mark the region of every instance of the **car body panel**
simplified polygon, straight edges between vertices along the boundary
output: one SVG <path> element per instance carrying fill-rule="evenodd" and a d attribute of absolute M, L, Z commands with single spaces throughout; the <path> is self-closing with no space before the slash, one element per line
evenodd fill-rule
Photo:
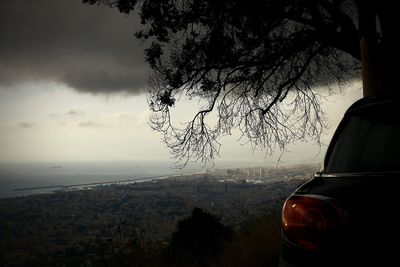
<path fill-rule="evenodd" d="M 292 195 L 309 196 L 315 195 L 328 198 L 345 212 L 349 225 L 339 233 L 335 241 L 316 250 L 312 251 L 299 247 L 287 240 L 283 232 L 283 246 L 281 252 L 280 267 L 291 266 L 387 266 L 400 265 L 399 255 L 400 251 L 400 219 L 399 215 L 400 165 L 400 142 L 396 141 L 390 149 L 391 157 L 395 157 L 390 166 L 389 170 L 386 170 L 384 165 L 376 167 L 377 171 L 372 171 L 362 166 L 358 171 L 340 172 L 332 172 L 333 168 L 317 173 L 313 179 L 298 188 Z M 348 125 L 350 117 L 356 115 L 376 117 L 378 119 L 389 120 L 389 126 L 394 123 L 400 125 L 400 112 L 395 112 L 400 106 L 400 101 L 399 97 L 385 98 L 369 98 L 358 101 L 349 108 L 337 129 L 328 148 L 324 163 L 324 170 L 333 158 L 332 154 L 340 142 L 341 134 Z M 369 138 L 369 136 L 355 136 L 353 132 L 352 138 Z M 342 160 L 339 153 L 335 160 Z M 346 170 L 346 166 L 342 164 L 344 167 L 339 170 Z M 343 159 L 350 159 L 344 155 Z M 357 169 L 349 164 L 350 168 Z M 347 151 L 352 150 L 351 146 Z"/>

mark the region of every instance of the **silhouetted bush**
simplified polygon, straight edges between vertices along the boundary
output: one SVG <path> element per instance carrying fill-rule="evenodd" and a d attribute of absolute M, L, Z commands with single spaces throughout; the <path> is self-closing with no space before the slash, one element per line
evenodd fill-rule
<path fill-rule="evenodd" d="M 232 229 L 223 225 L 218 218 L 206 212 L 199 208 L 194 208 L 190 217 L 184 219 L 178 222 L 177 229 L 173 234 L 166 255 L 169 262 L 176 266 L 195 266 L 204 267 L 209 266 L 212 261 L 220 256 L 221 253 L 228 243 L 232 240 L 233 234 Z"/>

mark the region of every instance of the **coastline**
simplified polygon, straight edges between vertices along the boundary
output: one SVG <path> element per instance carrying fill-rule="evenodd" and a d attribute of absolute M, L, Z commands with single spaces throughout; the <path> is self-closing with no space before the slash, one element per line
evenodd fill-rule
<path fill-rule="evenodd" d="M 74 184 L 56 185 L 43 186 L 31 187 L 25 187 L 13 188 L 12 191 L 16 195 L 6 196 L 0 196 L 0 199 L 3 199 L 20 197 L 43 194 L 50 194 L 58 192 L 67 192 L 93 189 L 115 185 L 132 185 L 140 183 L 153 183 L 156 181 L 168 179 L 173 179 L 183 177 L 189 177 L 203 174 L 206 172 L 200 171 L 193 172 L 189 172 L 173 174 L 163 175 L 158 175 L 141 178 L 129 179 L 125 179 L 117 178 L 116 180 L 112 180 L 96 182 Z"/>

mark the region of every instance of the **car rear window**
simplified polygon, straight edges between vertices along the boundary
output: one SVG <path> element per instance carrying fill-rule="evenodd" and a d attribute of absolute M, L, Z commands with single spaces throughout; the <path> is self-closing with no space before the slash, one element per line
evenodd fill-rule
<path fill-rule="evenodd" d="M 396 171 L 400 171 L 400 120 L 394 107 L 386 107 L 379 109 L 375 108 L 367 111 L 354 112 L 344 123 L 334 139 L 333 147 L 330 148 L 330 154 L 327 159 L 326 172 L 332 173 L 355 172 L 375 172 Z"/>

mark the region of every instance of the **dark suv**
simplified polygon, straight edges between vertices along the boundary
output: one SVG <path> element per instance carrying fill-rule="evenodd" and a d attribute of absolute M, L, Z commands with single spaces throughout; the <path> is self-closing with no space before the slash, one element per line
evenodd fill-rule
<path fill-rule="evenodd" d="M 323 171 L 316 174 L 313 179 L 296 190 L 285 202 L 282 213 L 282 228 L 283 244 L 279 266 L 400 266 L 400 192 L 400 96 L 378 98 L 365 98 L 356 102 L 348 109 L 336 131 L 326 153 Z"/>

